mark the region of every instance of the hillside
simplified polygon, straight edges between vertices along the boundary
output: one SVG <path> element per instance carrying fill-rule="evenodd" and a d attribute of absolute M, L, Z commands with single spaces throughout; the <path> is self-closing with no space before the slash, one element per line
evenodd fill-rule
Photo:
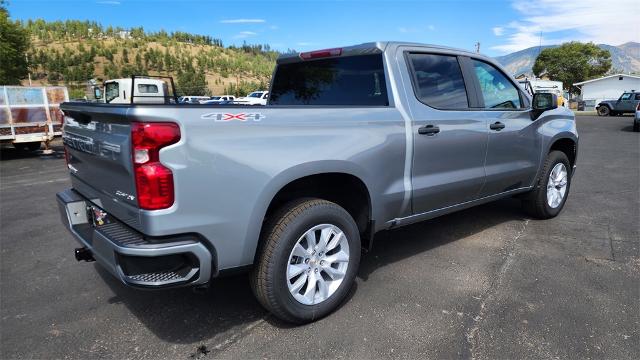
<path fill-rule="evenodd" d="M 611 72 L 634 73 L 640 73 L 640 43 L 629 42 L 618 46 L 614 46 L 603 44 L 598 45 L 599 47 L 610 51 L 612 62 Z M 528 74 L 532 74 L 532 68 L 536 58 L 541 50 L 552 47 L 557 47 L 555 45 L 551 46 L 533 47 L 506 55 L 494 58 L 501 63 L 510 72 L 515 75 L 524 73 Z"/>
<path fill-rule="evenodd" d="M 109 27 L 105 28 L 96 23 L 84 21 L 46 22 L 41 19 L 21 24 L 31 33 L 32 41 L 28 56 L 33 84 L 65 84 L 72 90 L 72 97 L 82 97 L 88 90 L 87 83 L 89 79 L 102 80 L 129 76 L 133 74 L 174 76 L 179 94 L 199 95 L 228 93 L 243 95 L 250 91 L 266 87 L 269 82 L 278 53 L 269 49 L 267 45 L 245 45 L 241 47 L 224 47 L 221 40 L 201 35 L 195 35 L 181 32 L 169 33 L 165 32 L 149 33 L 140 28 L 128 30 Z"/>

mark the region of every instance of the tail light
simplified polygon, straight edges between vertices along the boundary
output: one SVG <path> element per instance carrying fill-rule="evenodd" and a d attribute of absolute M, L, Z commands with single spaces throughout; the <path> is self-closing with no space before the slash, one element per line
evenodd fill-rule
<path fill-rule="evenodd" d="M 298 56 L 303 60 L 307 60 L 320 58 L 333 57 L 340 56 L 342 53 L 342 48 L 333 48 L 329 49 L 326 49 L 308 52 L 301 52 Z"/>
<path fill-rule="evenodd" d="M 140 209 L 153 210 L 169 208 L 174 203 L 174 190 L 173 175 L 170 169 L 159 162 L 159 153 L 160 149 L 179 141 L 181 136 L 179 126 L 174 123 L 150 123 L 132 122 L 131 127 L 132 154 L 138 202 Z"/>
<path fill-rule="evenodd" d="M 637 111 L 640 111 L 640 102 L 639 102 L 636 108 Z"/>

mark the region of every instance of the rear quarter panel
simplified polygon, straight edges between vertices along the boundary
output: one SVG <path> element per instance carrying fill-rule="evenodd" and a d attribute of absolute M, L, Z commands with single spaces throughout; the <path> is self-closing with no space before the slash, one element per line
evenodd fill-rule
<path fill-rule="evenodd" d="M 400 214 L 404 195 L 403 176 L 405 156 L 405 136 L 404 121 L 393 107 L 360 108 L 296 107 L 237 107 L 203 106 L 155 107 L 135 106 L 130 111 L 130 119 L 145 121 L 174 121 L 180 124 L 182 135 L 181 142 L 160 150 L 161 161 L 173 170 L 177 200 L 170 209 L 142 213 L 143 230 L 151 235 L 164 235 L 183 232 L 197 232 L 207 238 L 216 249 L 218 268 L 223 269 L 250 264 L 253 260 L 263 219 L 270 202 L 278 191 L 293 180 L 318 173 L 341 172 L 356 176 L 364 182 L 370 193 L 374 219 L 383 222 Z M 227 114 L 237 115 L 251 113 L 244 122 L 238 119 L 223 121 Z"/>

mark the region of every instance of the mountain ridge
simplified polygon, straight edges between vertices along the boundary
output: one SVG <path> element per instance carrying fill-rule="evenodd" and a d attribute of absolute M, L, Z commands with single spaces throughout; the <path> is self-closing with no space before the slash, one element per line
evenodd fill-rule
<path fill-rule="evenodd" d="M 605 44 L 598 44 L 598 47 L 608 50 L 611 54 L 612 65 L 610 73 L 640 73 L 640 43 L 636 42 L 628 42 L 617 46 Z M 532 47 L 515 52 L 506 55 L 493 57 L 500 63 L 512 74 L 516 76 L 521 74 L 532 75 L 532 68 L 539 53 L 544 49 L 557 47 L 561 45 L 546 45 L 540 46 Z"/>

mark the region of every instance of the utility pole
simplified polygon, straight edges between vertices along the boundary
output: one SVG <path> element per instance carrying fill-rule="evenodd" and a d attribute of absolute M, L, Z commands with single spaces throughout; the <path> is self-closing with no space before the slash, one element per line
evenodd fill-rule
<path fill-rule="evenodd" d="M 28 58 L 27 54 L 25 52 L 25 60 L 27 64 L 28 76 L 29 85 L 31 88 L 32 84 L 31 78 L 30 74 Z"/>
<path fill-rule="evenodd" d="M 475 46 L 476 50 L 476 53 L 480 53 L 480 44 L 481 46 L 480 42 L 476 42 Z"/>

